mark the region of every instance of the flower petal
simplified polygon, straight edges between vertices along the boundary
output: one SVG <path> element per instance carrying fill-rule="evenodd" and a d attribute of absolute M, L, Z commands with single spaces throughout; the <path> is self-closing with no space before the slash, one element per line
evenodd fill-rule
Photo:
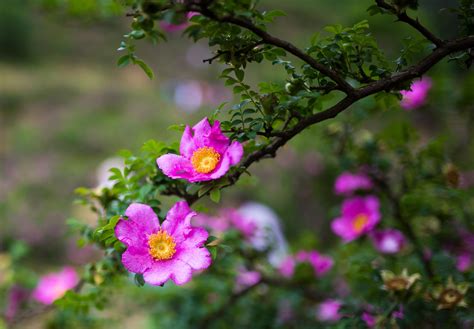
<path fill-rule="evenodd" d="M 354 240 L 357 236 L 357 235 L 351 228 L 351 223 L 344 217 L 341 217 L 334 219 L 331 224 L 331 228 L 334 233 L 339 236 L 346 242 L 348 242 Z"/>
<path fill-rule="evenodd" d="M 188 126 L 186 126 L 185 130 L 183 133 L 180 143 L 180 154 L 186 158 L 190 160 L 193 154 L 193 153 L 197 148 L 194 142 L 192 130 L 192 128 Z"/>
<path fill-rule="evenodd" d="M 171 178 L 176 179 L 184 179 L 191 180 L 195 174 L 190 160 L 186 159 L 185 157 L 174 154 L 166 154 L 161 156 L 157 159 L 157 163 L 158 167 L 162 170 L 165 175 Z"/>
<path fill-rule="evenodd" d="M 131 272 L 136 273 L 143 273 L 147 270 L 153 266 L 153 260 L 149 253 L 148 249 L 141 247 L 129 246 L 126 251 L 122 255 L 122 262 L 126 269 Z"/>
<path fill-rule="evenodd" d="M 155 233 L 160 228 L 158 219 L 152 208 L 147 205 L 137 203 L 133 203 L 126 210 L 125 214 L 128 218 L 128 220 L 120 219 L 115 228 L 115 234 L 118 240 L 119 240 L 128 246 L 132 245 L 142 245 L 146 240 L 148 235 Z"/>
<path fill-rule="evenodd" d="M 233 141 L 226 151 L 226 155 L 228 156 L 230 161 L 230 165 L 234 165 L 240 162 L 241 159 L 243 155 L 243 147 L 241 143 L 237 141 Z"/>
<path fill-rule="evenodd" d="M 191 225 L 191 218 L 197 214 L 190 209 L 186 201 L 180 201 L 175 204 L 169 211 L 167 214 L 166 219 L 163 223 L 162 228 L 169 234 L 173 237 L 175 243 L 179 244 L 185 240 L 185 236 L 189 233 L 192 228 Z"/>
<path fill-rule="evenodd" d="M 194 247 L 196 248 L 182 249 L 179 254 L 176 258 L 189 265 L 193 270 L 202 270 L 207 268 L 211 265 L 212 261 L 211 255 L 207 248 L 201 247 L 203 248 L 198 248 Z"/>

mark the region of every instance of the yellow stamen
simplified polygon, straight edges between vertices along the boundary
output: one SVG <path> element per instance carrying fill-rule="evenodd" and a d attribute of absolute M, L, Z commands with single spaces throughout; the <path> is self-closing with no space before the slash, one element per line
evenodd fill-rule
<path fill-rule="evenodd" d="M 148 240 L 149 252 L 152 257 L 156 260 L 166 260 L 172 258 L 176 251 L 176 244 L 171 236 L 166 232 L 161 230 L 156 233 L 149 236 Z"/>
<path fill-rule="evenodd" d="M 356 232 L 360 232 L 363 230 L 369 219 L 367 215 L 365 214 L 361 214 L 357 215 L 353 223 L 353 227 Z"/>
<path fill-rule="evenodd" d="M 193 167 L 196 172 L 205 174 L 210 172 L 214 170 L 218 163 L 220 159 L 220 155 L 214 148 L 210 147 L 201 147 L 194 152 L 191 158 L 191 162 Z"/>

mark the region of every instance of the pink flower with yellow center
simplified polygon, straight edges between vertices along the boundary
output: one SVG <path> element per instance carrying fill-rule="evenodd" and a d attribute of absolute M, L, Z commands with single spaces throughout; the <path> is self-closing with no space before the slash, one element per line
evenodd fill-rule
<path fill-rule="evenodd" d="M 431 79 L 427 77 L 424 77 L 418 81 L 413 82 L 410 87 L 410 90 L 404 90 L 400 91 L 403 97 L 400 103 L 401 107 L 406 110 L 412 110 L 420 107 L 425 104 L 428 94 L 429 90 L 431 89 L 432 83 Z"/>
<path fill-rule="evenodd" d="M 208 268 L 211 263 L 211 255 L 204 245 L 208 237 L 208 232 L 201 228 L 191 226 L 191 218 L 196 215 L 189 207 L 185 200 L 177 203 L 170 209 L 164 222 L 160 225 L 158 218 L 150 206 L 133 202 L 124 213 L 129 219 L 120 219 L 115 228 L 115 236 L 128 247 L 122 255 L 122 263 L 129 272 L 143 274 L 144 281 L 152 285 L 163 285 L 169 278 L 178 285 L 186 284 L 192 277 L 192 272 Z"/>
<path fill-rule="evenodd" d="M 379 202 L 377 197 L 373 196 L 368 196 L 366 197 L 354 197 L 350 199 L 346 199 L 343 203 L 342 208 L 342 215 L 339 217 L 334 219 L 331 225 L 331 227 L 334 233 L 339 236 L 346 242 L 351 241 L 371 231 L 377 224 L 380 220 L 381 216 L 379 209 Z"/>
<path fill-rule="evenodd" d="M 55 273 L 51 273 L 41 277 L 37 285 L 32 294 L 33 299 L 39 302 L 47 305 L 51 304 L 58 299 L 64 296 L 67 291 L 75 287 L 79 283 L 79 278 L 74 268 L 70 267 L 65 267 L 62 271 Z"/>
<path fill-rule="evenodd" d="M 219 121 L 215 121 L 212 127 L 206 117 L 192 128 L 188 126 L 186 127 L 180 142 L 180 155 L 172 154 L 165 154 L 157 159 L 158 167 L 162 170 L 164 174 L 174 179 L 185 179 L 191 182 L 196 182 L 212 180 L 220 178 L 228 171 L 230 167 L 237 164 L 241 159 L 243 155 L 243 146 L 237 141 L 231 142 L 221 131 Z"/>

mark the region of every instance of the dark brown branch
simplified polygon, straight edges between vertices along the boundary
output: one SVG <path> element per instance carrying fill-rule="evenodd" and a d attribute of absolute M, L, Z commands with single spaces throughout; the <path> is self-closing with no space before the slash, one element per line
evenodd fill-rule
<path fill-rule="evenodd" d="M 397 16 L 398 20 L 402 22 L 406 23 L 411 26 L 418 31 L 427 39 L 437 46 L 437 47 L 441 47 L 444 43 L 444 41 L 440 39 L 427 29 L 420 23 L 418 19 L 414 19 L 407 15 L 406 11 L 400 11 L 394 6 L 388 3 L 383 0 L 375 0 L 378 7 L 385 9 Z"/>
<path fill-rule="evenodd" d="M 263 44 L 263 41 L 259 41 L 254 43 L 236 51 L 235 52 L 236 55 L 246 54 L 256 47 L 260 46 L 259 45 Z M 221 56 L 227 54 L 231 54 L 232 52 L 233 51 L 229 50 L 224 51 L 218 50 L 215 56 L 212 57 L 207 59 L 203 59 L 204 63 L 208 62 L 210 65 L 215 60 Z"/>
<path fill-rule="evenodd" d="M 397 73 L 391 77 L 374 82 L 364 87 L 354 90 L 353 94 L 348 95 L 335 105 L 324 111 L 316 113 L 302 119 L 290 129 L 286 131 L 281 131 L 269 144 L 262 148 L 249 154 L 243 161 L 238 170 L 229 175 L 229 183 L 221 188 L 223 188 L 234 184 L 239 178 L 253 163 L 265 158 L 274 157 L 278 149 L 284 145 L 295 136 L 310 126 L 315 124 L 335 117 L 340 113 L 347 109 L 353 104 L 359 100 L 382 91 L 390 91 L 397 88 L 400 84 L 421 76 L 436 64 L 449 55 L 460 51 L 469 49 L 474 47 L 474 36 L 471 36 L 449 41 L 442 46 L 436 49 L 429 55 L 416 64 L 401 72 Z M 200 197 L 193 197 L 192 202 L 197 201 Z"/>
<path fill-rule="evenodd" d="M 278 38 L 271 35 L 267 32 L 254 25 L 251 21 L 233 16 L 226 16 L 220 17 L 203 5 L 198 3 L 190 3 L 188 9 L 191 11 L 195 11 L 217 22 L 233 24 L 244 28 L 252 32 L 262 39 L 263 43 L 281 48 L 292 54 L 307 63 L 313 68 L 334 81 L 346 94 L 350 94 L 353 90 L 353 88 L 344 78 L 327 66 L 320 63 L 314 58 L 289 42 Z"/>

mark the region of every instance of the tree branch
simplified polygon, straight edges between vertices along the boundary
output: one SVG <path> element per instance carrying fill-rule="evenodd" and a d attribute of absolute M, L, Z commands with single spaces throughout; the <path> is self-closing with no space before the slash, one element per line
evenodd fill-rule
<path fill-rule="evenodd" d="M 438 47 L 441 47 L 444 43 L 444 41 L 440 39 L 427 29 L 420 23 L 418 19 L 414 19 L 407 15 L 406 11 L 400 11 L 394 6 L 384 1 L 386 0 L 375 0 L 378 7 L 382 8 L 387 10 L 396 16 L 397 16 L 398 20 L 408 24 L 418 31 L 427 39 L 433 43 Z"/>

